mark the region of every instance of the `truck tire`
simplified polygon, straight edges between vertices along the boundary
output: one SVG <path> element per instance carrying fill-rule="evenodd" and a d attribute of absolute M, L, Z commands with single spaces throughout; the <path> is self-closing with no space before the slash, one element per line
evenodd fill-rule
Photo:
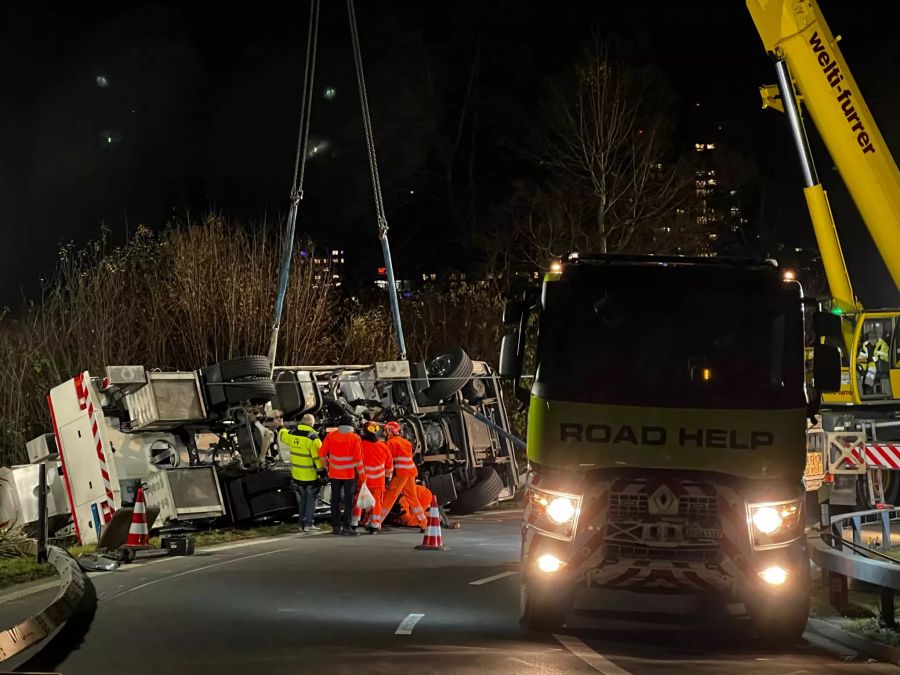
<path fill-rule="evenodd" d="M 520 588 L 520 616 L 519 621 L 520 627 L 528 631 L 543 632 L 554 632 L 559 630 L 565 622 L 567 610 L 565 594 L 553 594 L 543 591 L 526 578 L 522 582 Z"/>
<path fill-rule="evenodd" d="M 245 356 L 223 361 L 218 364 L 221 375 L 222 381 L 230 381 L 253 377 L 271 378 L 271 366 L 267 357 L 263 356 Z"/>
<path fill-rule="evenodd" d="M 428 377 L 436 379 L 423 393 L 426 398 L 435 403 L 448 398 L 464 387 L 471 377 L 473 368 L 471 360 L 465 351 L 460 348 L 456 348 L 432 359 L 427 366 Z"/>
<path fill-rule="evenodd" d="M 222 388 L 224 397 L 227 404 L 235 406 L 247 401 L 253 404 L 264 404 L 275 398 L 276 392 L 274 383 L 268 379 L 251 379 L 239 382 L 231 382 L 220 385 L 211 385 Z"/>
<path fill-rule="evenodd" d="M 461 492 L 455 501 L 449 503 L 449 509 L 456 515 L 467 515 L 477 512 L 496 500 L 504 486 L 501 478 L 494 468 L 487 466 L 478 469 L 478 480 L 473 486 Z"/>
<path fill-rule="evenodd" d="M 279 490 L 287 490 L 291 488 L 291 475 L 289 471 L 277 470 L 270 470 L 259 472 L 245 476 L 242 480 L 246 494 L 252 496 L 263 493 Z"/>
<path fill-rule="evenodd" d="M 802 642 L 802 637 L 807 625 L 810 608 L 810 599 L 808 595 L 803 598 L 795 598 L 790 601 L 779 611 L 778 615 L 765 622 L 764 626 L 758 628 L 759 633 L 764 642 L 774 647 L 785 648 L 794 646 Z"/>
<path fill-rule="evenodd" d="M 462 391 L 463 392 L 463 396 L 468 403 L 475 404 L 484 399 L 487 393 L 487 389 L 483 380 L 475 378 L 472 378 L 465 386 Z"/>

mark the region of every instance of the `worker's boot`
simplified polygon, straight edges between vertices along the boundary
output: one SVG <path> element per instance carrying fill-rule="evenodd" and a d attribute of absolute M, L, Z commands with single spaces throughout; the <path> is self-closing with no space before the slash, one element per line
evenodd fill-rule
<path fill-rule="evenodd" d="M 370 535 L 374 535 L 379 533 L 379 529 L 372 527 L 368 527 L 366 528 Z"/>

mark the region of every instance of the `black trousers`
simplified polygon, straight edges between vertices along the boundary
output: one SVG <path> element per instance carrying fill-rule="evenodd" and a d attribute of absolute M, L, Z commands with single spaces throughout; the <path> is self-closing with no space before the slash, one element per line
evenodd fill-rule
<path fill-rule="evenodd" d="M 356 478 L 342 479 L 330 478 L 331 490 L 331 515 L 333 530 L 337 531 L 342 528 L 350 530 L 351 525 L 352 509 L 353 509 L 356 485 Z M 340 509 L 342 495 L 343 497 L 343 513 Z"/>

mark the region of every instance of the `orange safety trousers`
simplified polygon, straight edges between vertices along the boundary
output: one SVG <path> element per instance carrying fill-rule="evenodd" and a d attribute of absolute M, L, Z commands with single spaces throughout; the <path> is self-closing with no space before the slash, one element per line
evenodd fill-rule
<path fill-rule="evenodd" d="M 356 527 L 361 523 L 365 526 L 380 530 L 383 522 L 382 511 L 382 507 L 385 491 L 385 487 L 368 487 L 375 501 L 374 507 L 363 514 L 360 508 L 354 504 L 351 521 L 351 526 Z"/>
<path fill-rule="evenodd" d="M 410 507 L 410 513 L 418 522 L 420 527 L 425 528 L 427 525 L 427 520 L 424 509 L 419 502 L 416 490 L 415 476 L 409 476 L 395 475 L 391 482 L 383 499 L 383 504 L 381 512 L 381 519 L 386 518 L 401 492 L 406 499 Z"/>

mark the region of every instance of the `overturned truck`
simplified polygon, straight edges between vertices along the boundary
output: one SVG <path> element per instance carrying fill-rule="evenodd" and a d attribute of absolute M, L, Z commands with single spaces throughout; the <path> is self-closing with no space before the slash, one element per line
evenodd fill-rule
<path fill-rule="evenodd" d="M 282 421 L 289 426 L 306 413 L 316 414 L 323 435 L 340 424 L 360 424 L 364 419 L 398 420 L 413 445 L 420 473 L 440 502 L 458 514 L 472 513 L 497 500 L 512 498 L 521 481 L 498 377 L 486 363 L 472 360 L 459 348 L 423 364 L 398 361 L 346 366 L 295 366 L 272 369 L 265 356 L 239 357 L 190 372 L 156 372 L 140 366 L 109 366 L 102 378 L 86 372 L 53 388 L 48 398 L 55 433 L 44 440 L 48 452 L 34 461 L 58 461 L 77 538 L 83 543 L 94 542 L 114 511 L 133 504 L 138 486 L 143 486 L 148 507 L 159 509 L 158 526 L 176 527 L 289 519 L 296 511 L 296 496 L 291 488 L 290 469 L 281 456 L 274 429 Z"/>

